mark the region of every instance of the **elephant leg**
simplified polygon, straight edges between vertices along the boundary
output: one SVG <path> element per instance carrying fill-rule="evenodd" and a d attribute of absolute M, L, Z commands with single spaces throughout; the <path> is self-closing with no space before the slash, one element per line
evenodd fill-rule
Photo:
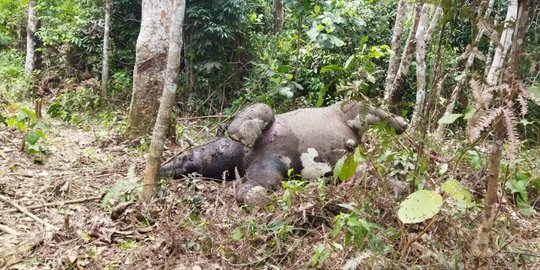
<path fill-rule="evenodd" d="M 394 128 L 397 134 L 403 133 L 406 129 L 408 125 L 406 121 L 402 118 L 394 115 L 382 109 L 358 102 L 351 101 L 349 102 L 344 102 L 340 104 L 344 119 L 348 126 L 357 132 L 360 138 L 368 129 L 370 125 L 385 121 L 386 121 L 388 125 Z"/>
<path fill-rule="evenodd" d="M 281 186 L 281 182 L 285 176 L 287 172 L 286 166 L 281 161 L 278 156 L 273 155 L 269 157 L 267 156 L 252 161 L 246 169 L 245 182 L 238 187 L 236 191 L 236 199 L 238 203 L 251 205 L 255 205 L 264 200 L 267 190 L 276 190 Z"/>
<path fill-rule="evenodd" d="M 368 125 L 382 121 L 387 121 L 387 124 L 395 129 L 396 133 L 399 134 L 403 133 L 407 129 L 408 125 L 406 121 L 402 117 L 396 116 L 379 108 L 374 107 L 370 105 L 366 119 L 368 119 Z"/>
<path fill-rule="evenodd" d="M 263 131 L 271 125 L 274 121 L 274 115 L 271 108 L 267 104 L 258 103 L 247 107 L 240 111 L 228 127 L 229 136 L 233 139 L 251 148 L 261 136 Z"/>

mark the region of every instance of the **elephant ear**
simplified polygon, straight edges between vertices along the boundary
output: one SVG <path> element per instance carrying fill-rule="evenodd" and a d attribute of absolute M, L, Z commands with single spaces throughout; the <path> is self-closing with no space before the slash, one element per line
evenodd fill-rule
<path fill-rule="evenodd" d="M 230 137 L 246 146 L 251 148 L 262 134 L 274 121 L 274 115 L 271 108 L 267 104 L 258 103 L 245 108 L 240 111 L 228 127 L 228 132 Z"/>

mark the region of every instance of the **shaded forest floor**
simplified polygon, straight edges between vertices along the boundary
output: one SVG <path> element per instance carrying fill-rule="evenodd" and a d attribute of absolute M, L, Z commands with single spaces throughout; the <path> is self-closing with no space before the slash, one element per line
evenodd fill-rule
<path fill-rule="evenodd" d="M 31 157 L 19 150 L 21 134 L 7 129 L 0 130 L 0 193 L 4 198 L 0 203 L 0 268 L 11 269 L 299 269 L 314 267 L 330 269 L 471 269 L 472 253 L 470 245 L 481 216 L 479 209 L 460 211 L 447 206 L 430 226 L 426 223 L 408 226 L 400 225 L 395 216 L 395 198 L 384 196 L 374 171 L 367 164 L 355 180 L 339 185 L 327 185 L 323 182 L 309 184 L 293 182 L 287 191 L 282 190 L 272 195 L 269 205 L 261 209 L 245 209 L 238 206 L 233 198 L 235 182 L 218 183 L 194 177 L 180 181 L 164 181 L 159 199 L 147 206 L 135 201 L 138 186 L 134 182 L 144 169 L 144 152 L 131 147 L 118 136 L 97 125 L 78 128 L 53 120 L 46 120 L 51 127 L 46 144 L 50 151 L 42 165 L 34 163 Z M 503 200 L 493 237 L 499 250 L 495 252 L 492 269 L 533 269 L 540 267 L 540 222 L 538 213 L 530 217 L 522 216 L 508 200 Z M 35 215 L 36 220 L 18 210 L 13 204 L 20 205 Z M 404 239 L 417 239 L 404 250 Z M 166 155 L 171 156 L 174 151 L 170 149 Z M 341 229 L 335 227 L 342 220 Z M 362 227 L 353 223 L 361 221 Z M 208 131 L 198 132 L 206 136 Z"/>

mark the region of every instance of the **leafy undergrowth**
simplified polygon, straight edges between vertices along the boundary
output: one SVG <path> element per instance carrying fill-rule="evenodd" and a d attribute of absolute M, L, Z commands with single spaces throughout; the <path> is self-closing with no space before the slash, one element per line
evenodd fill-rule
<path fill-rule="evenodd" d="M 7 269 L 274 269 L 473 269 L 472 243 L 481 217 L 479 202 L 482 186 L 480 182 L 484 165 L 475 151 L 466 153 L 457 167 L 449 161 L 459 155 L 457 144 L 447 143 L 415 160 L 416 155 L 406 137 L 391 152 L 382 145 L 375 145 L 366 150 L 367 160 L 361 163 L 351 180 L 338 184 L 322 180 L 312 182 L 296 181 L 284 182 L 283 189 L 272 194 L 267 204 L 261 207 L 248 208 L 237 205 L 234 199 L 235 182 L 213 182 L 193 176 L 180 181 L 164 180 L 158 199 L 147 205 L 136 202 L 137 180 L 144 168 L 144 152 L 129 146 L 103 127 L 78 128 L 49 120 L 51 126 L 47 140 L 42 144 L 51 151 L 40 165 L 19 149 L 21 134 L 16 129 L 0 130 L 0 193 L 11 202 L 21 205 L 55 228 L 47 228 L 6 201 L 1 201 L 0 266 Z M 529 212 L 517 203 L 521 191 L 519 179 L 528 179 L 526 173 L 520 178 L 515 171 L 509 170 L 505 177 L 506 187 L 492 237 L 497 249 L 493 251 L 493 269 L 532 269 L 540 265 L 540 222 L 538 216 L 538 194 L 526 187 Z M 420 187 L 443 194 L 444 201 L 439 213 L 433 218 L 417 224 L 401 224 L 397 215 L 399 204 L 413 189 Z M 441 191 L 449 189 L 443 183 L 457 178 L 471 194 L 469 205 L 464 205 Z M 368 140 L 372 141 L 378 134 L 368 134 Z M 528 163 L 537 169 L 535 161 L 530 159 Z M 73 199 L 87 199 L 73 204 Z"/>

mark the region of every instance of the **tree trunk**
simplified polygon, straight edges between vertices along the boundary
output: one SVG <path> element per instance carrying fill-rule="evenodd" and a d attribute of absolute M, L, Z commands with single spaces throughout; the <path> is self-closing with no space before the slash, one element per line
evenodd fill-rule
<path fill-rule="evenodd" d="M 400 64 L 393 83 L 389 91 L 385 93 L 384 102 L 384 107 L 394 113 L 398 112 L 397 111 L 397 105 L 401 100 L 404 93 L 404 89 L 406 77 L 408 73 L 414 52 L 415 46 L 415 37 L 419 22 L 421 10 L 423 5 L 421 4 L 416 4 L 414 22 L 409 33 L 404 50 Z"/>
<path fill-rule="evenodd" d="M 30 75 L 34 69 L 35 59 L 35 42 L 34 44 L 35 33 L 37 29 L 38 17 L 37 18 L 36 0 L 30 0 L 28 3 L 28 9 L 27 32 L 26 54 L 25 65 L 25 74 Z"/>
<path fill-rule="evenodd" d="M 494 126 L 494 136 L 492 144 L 492 150 L 490 154 L 488 172 L 484 179 L 486 186 L 486 194 L 484 200 L 484 211 L 482 223 L 479 228 L 477 234 L 475 251 L 478 264 L 478 269 L 490 269 L 488 262 L 489 234 L 494 224 L 496 213 L 498 198 L 500 162 L 502 154 L 505 133 L 506 129 L 502 114 L 495 119 Z M 487 76 L 486 82 L 490 86 L 495 86 L 500 76 L 500 69 L 502 66 L 508 50 L 513 43 L 512 41 L 513 29 L 509 31 L 509 27 L 514 21 L 519 34 L 520 20 L 518 18 L 518 0 L 509 0 L 505 26 L 508 27 L 503 31 L 500 42 L 502 47 L 497 47 L 490 70 Z M 512 64 L 517 66 L 517 61 L 510 60 L 509 65 L 509 70 L 512 70 Z M 487 100 L 482 104 L 482 109 L 486 109 L 491 100 Z M 477 120 L 482 115 L 480 111 L 476 111 L 475 115 Z M 527 16 L 527 12 L 520 12 L 520 15 Z M 522 2 L 525 6 L 526 11 L 526 0 Z M 505 95 L 498 98 L 508 98 Z M 518 74 L 515 74 L 507 78 L 514 77 Z M 468 123 L 476 124 L 472 120 Z M 520 55 L 512 55 L 516 58 Z M 474 116 L 471 120 L 476 118 Z"/>
<path fill-rule="evenodd" d="M 512 44 L 512 37 L 514 30 L 513 28 L 518 14 L 517 10 L 518 8 L 518 0 L 509 0 L 507 14 L 505 20 L 505 28 L 502 33 L 500 39 L 500 44 L 496 48 L 489 71 L 486 77 L 486 82 L 489 86 L 493 86 L 497 85 L 499 79 L 503 64 L 506 58 L 509 49 Z M 469 137 L 471 137 L 471 132 L 483 115 L 487 107 L 491 100 L 483 100 L 481 105 L 475 102 L 476 111 L 467 123 L 467 132 Z"/>
<path fill-rule="evenodd" d="M 474 62 L 476 45 L 481 39 L 484 33 L 484 32 L 481 28 L 475 37 L 474 42 L 471 46 L 469 54 L 464 68 L 459 80 L 456 84 L 452 92 L 448 102 L 447 106 L 443 115 L 448 115 L 453 113 L 455 104 L 459 93 L 461 89 L 467 80 L 469 76 L 471 68 Z M 443 123 L 439 123 L 437 129 L 436 134 L 439 138 L 443 137 L 447 125 Z M 485 19 L 489 18 L 494 4 L 494 0 L 490 0 L 484 16 Z"/>
<path fill-rule="evenodd" d="M 495 53 L 493 57 L 493 61 L 486 79 L 486 82 L 491 86 L 495 85 L 499 77 L 502 66 L 508 51 L 512 43 L 512 37 L 514 30 L 512 26 L 516 20 L 517 16 L 517 9 L 518 7 L 517 0 L 508 0 L 508 9 L 507 14 L 505 20 L 505 28 L 502 33 L 500 41 L 501 46 L 497 46 Z"/>
<path fill-rule="evenodd" d="M 164 86 L 156 122 L 153 131 L 143 185 L 141 196 L 143 200 L 147 201 L 151 199 L 156 192 L 160 161 L 162 154 L 166 137 L 166 132 L 168 128 L 173 105 L 175 101 L 180 65 L 181 52 L 183 43 L 182 34 L 183 24 L 185 12 L 185 0 L 176 0 L 174 4 L 174 12 L 172 20 L 172 26 L 170 32 L 170 40 L 169 44 Z"/>
<path fill-rule="evenodd" d="M 398 6 L 396 16 L 391 43 L 391 49 L 394 53 L 390 57 L 385 86 L 385 97 L 386 97 L 391 88 L 397 72 L 399 65 L 399 52 L 402 34 L 403 32 L 403 25 L 405 20 L 407 16 L 407 12 L 408 6 L 407 0 L 400 0 Z"/>
<path fill-rule="evenodd" d="M 282 31 L 284 19 L 283 4 L 283 0 L 274 0 L 273 3 L 273 12 L 274 22 L 273 33 L 276 34 L 280 33 Z"/>
<path fill-rule="evenodd" d="M 530 9 L 533 5 L 532 0 L 524 0 L 519 3 L 518 18 L 516 22 L 516 28 L 511 48 L 510 56 L 508 62 L 508 68 L 511 72 L 517 76 L 519 73 L 519 63 L 523 48 L 523 43 L 525 40 L 527 29 L 527 25 L 529 18 Z"/>
<path fill-rule="evenodd" d="M 416 40 L 416 71 L 417 83 L 416 102 L 411 121 L 411 126 L 414 128 L 418 123 L 421 114 L 422 114 L 424 106 L 426 93 L 425 84 L 426 86 L 426 71 L 425 73 L 426 65 L 425 61 L 426 51 L 426 33 L 428 21 L 430 6 L 429 4 L 424 4 L 421 12 L 417 30 L 415 38 Z"/>
<path fill-rule="evenodd" d="M 102 66 L 101 91 L 100 96 L 101 94 L 100 102 L 102 106 L 106 104 L 107 95 L 107 91 L 109 71 L 109 39 L 110 17 L 110 12 L 111 0 L 105 0 L 105 15 L 103 45 Z"/>
<path fill-rule="evenodd" d="M 492 144 L 491 152 L 489 160 L 488 172 L 484 179 L 486 186 L 486 194 L 484 198 L 484 207 L 483 222 L 478 230 L 477 237 L 477 256 L 479 269 L 489 269 L 487 262 L 487 251 L 489 247 L 489 233 L 492 229 L 495 218 L 498 198 L 497 194 L 499 185 L 498 181 L 500 166 L 500 162 L 502 154 L 505 130 L 502 117 L 501 115 L 495 120 L 494 133 L 494 138 Z"/>
<path fill-rule="evenodd" d="M 141 27 L 136 46 L 136 60 L 133 77 L 133 88 L 129 113 L 128 118 L 128 124 L 125 135 L 129 139 L 137 139 L 142 136 L 150 133 L 155 122 L 159 105 L 159 101 L 164 85 L 164 76 L 167 60 L 167 48 L 169 40 L 169 30 L 171 23 L 171 13 L 173 1 L 165 0 L 154 1 L 150 0 L 142 0 L 142 14 Z"/>

